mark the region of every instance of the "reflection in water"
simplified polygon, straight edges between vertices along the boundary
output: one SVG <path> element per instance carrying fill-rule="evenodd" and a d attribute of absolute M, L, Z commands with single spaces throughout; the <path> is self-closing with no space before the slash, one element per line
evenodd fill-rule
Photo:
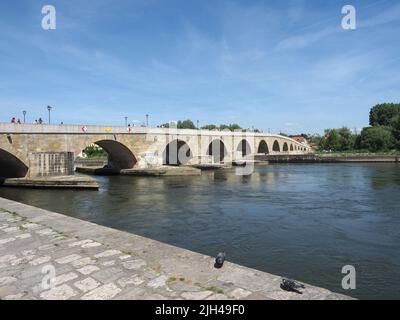
<path fill-rule="evenodd" d="M 362 298 L 399 298 L 397 289 L 400 284 L 400 216 L 399 211 L 400 173 L 399 166 L 394 164 L 315 164 L 311 165 L 274 165 L 257 167 L 255 172 L 248 176 L 236 176 L 234 170 L 221 170 L 213 172 L 203 172 L 202 177 L 166 177 L 162 178 L 136 177 L 99 177 L 101 187 L 100 192 L 63 190 L 0 189 L 1 196 L 119 229 L 124 230 L 213 256 L 220 251 L 226 251 L 228 260 L 251 267 L 318 285 L 338 292 L 349 293 L 341 290 L 341 268 L 348 263 L 357 268 L 357 290 L 349 294 Z"/>

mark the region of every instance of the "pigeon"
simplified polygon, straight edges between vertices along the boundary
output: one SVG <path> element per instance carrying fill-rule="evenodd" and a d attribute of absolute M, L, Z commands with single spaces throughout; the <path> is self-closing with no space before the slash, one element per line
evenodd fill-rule
<path fill-rule="evenodd" d="M 282 283 L 280 284 L 280 288 L 286 291 L 295 292 L 299 294 L 302 294 L 302 292 L 297 289 L 301 288 L 305 288 L 305 286 L 296 282 L 292 280 L 286 279 L 282 279 Z"/>
<path fill-rule="evenodd" d="M 225 260 L 226 256 L 225 252 L 220 252 L 219 254 L 218 252 L 217 258 L 216 256 L 214 267 L 219 269 L 220 268 L 222 267 Z"/>

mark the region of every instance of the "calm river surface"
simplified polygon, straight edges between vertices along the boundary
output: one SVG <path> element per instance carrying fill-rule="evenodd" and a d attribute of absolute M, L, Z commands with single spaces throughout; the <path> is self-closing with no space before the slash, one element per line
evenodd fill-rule
<path fill-rule="evenodd" d="M 160 178 L 138 177 L 98 177 L 101 187 L 100 191 L 73 191 L 0 188 L 0 196 L 118 229 L 127 231 L 213 256 L 224 249 L 230 261 L 275 274 L 300 280 L 359 298 L 400 298 L 400 166 L 395 164 L 328 164 L 259 166 L 251 176 L 236 176 L 234 170 L 205 172 L 199 177 L 168 177 Z M 349 264 L 355 266 L 357 273 L 357 289 L 352 291 L 341 290 L 342 267 Z"/>

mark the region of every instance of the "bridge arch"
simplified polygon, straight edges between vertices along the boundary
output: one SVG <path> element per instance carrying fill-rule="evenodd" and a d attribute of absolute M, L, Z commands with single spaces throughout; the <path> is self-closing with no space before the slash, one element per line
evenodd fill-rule
<path fill-rule="evenodd" d="M 25 177 L 27 173 L 29 168 L 18 158 L 9 152 L 3 149 L 0 149 L 0 178 L 20 178 Z"/>
<path fill-rule="evenodd" d="M 224 143 L 219 139 L 215 139 L 209 144 L 207 152 L 207 155 L 213 156 L 213 162 L 215 163 L 222 162 L 228 153 Z"/>
<path fill-rule="evenodd" d="M 287 142 L 284 142 L 283 147 L 283 152 L 288 152 L 289 149 L 288 146 Z"/>
<path fill-rule="evenodd" d="M 239 143 L 237 147 L 237 151 L 243 156 L 247 156 L 245 155 L 251 154 L 251 148 L 249 143 L 246 139 L 242 139 Z"/>
<path fill-rule="evenodd" d="M 290 151 L 293 151 L 294 150 L 293 145 L 294 144 L 290 144 Z"/>
<path fill-rule="evenodd" d="M 267 144 L 265 140 L 261 140 L 261 142 L 259 144 L 258 148 L 257 153 L 262 154 L 269 154 L 269 149 Z"/>
<path fill-rule="evenodd" d="M 273 151 L 276 152 L 280 152 L 280 146 L 278 141 L 276 139 L 273 144 Z"/>
<path fill-rule="evenodd" d="M 137 162 L 136 158 L 129 148 L 123 144 L 115 140 L 99 140 L 94 142 L 94 143 L 103 149 L 107 153 L 108 157 L 108 165 L 114 169 L 119 169 L 117 170 L 126 169 L 132 169 Z"/>
<path fill-rule="evenodd" d="M 193 157 L 192 151 L 187 143 L 183 140 L 175 139 L 167 144 L 163 153 L 163 165 L 169 165 L 176 166 L 183 165 L 189 162 Z"/>

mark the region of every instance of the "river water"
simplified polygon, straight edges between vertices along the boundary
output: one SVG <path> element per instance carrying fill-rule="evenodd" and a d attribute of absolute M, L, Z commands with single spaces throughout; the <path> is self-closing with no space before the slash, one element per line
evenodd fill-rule
<path fill-rule="evenodd" d="M 396 164 L 291 164 L 260 166 L 256 167 L 254 173 L 248 176 L 237 176 L 234 169 L 203 173 L 201 177 L 166 177 L 160 178 L 119 176 L 98 178 L 101 187 L 99 191 L 45 190 L 0 188 L 0 196 L 118 229 L 130 232 L 202 253 L 214 256 L 220 251 L 225 250 L 230 261 L 275 274 L 296 279 L 355 297 L 365 299 L 380 298 L 400 299 L 400 166 Z M 353 265 L 357 271 L 356 290 L 344 291 L 340 285 L 344 276 L 341 272 L 344 265 Z"/>

